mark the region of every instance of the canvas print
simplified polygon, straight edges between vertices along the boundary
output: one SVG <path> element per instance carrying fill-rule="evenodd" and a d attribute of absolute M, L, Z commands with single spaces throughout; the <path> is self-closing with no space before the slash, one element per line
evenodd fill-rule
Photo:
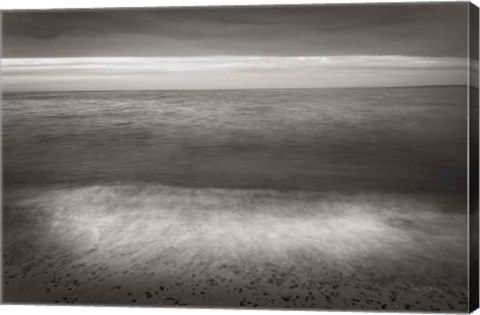
<path fill-rule="evenodd" d="M 318 5 L 7 11 L 2 12 L 1 107 L 2 127 L 2 302 L 13 304 L 56 304 L 284 309 L 470 312 L 478 306 L 478 8 L 468 2 L 436 3 Z"/>

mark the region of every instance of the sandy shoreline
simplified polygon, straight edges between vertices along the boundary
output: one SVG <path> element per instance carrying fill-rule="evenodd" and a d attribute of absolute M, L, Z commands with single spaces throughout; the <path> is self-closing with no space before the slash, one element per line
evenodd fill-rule
<path fill-rule="evenodd" d="M 241 271 L 237 268 L 230 266 L 225 269 L 236 276 L 208 275 L 163 276 L 155 273 L 133 273 L 126 270 L 111 271 L 107 266 L 93 266 L 79 267 L 71 267 L 65 275 L 49 271 L 45 275 L 40 272 L 42 268 L 35 268 L 24 278 L 13 271 L 6 271 L 5 294 L 5 302 L 17 304 L 75 304 L 169 306 L 205 306 L 265 308 L 368 309 L 435 311 L 465 311 L 467 307 L 467 297 L 462 291 L 466 282 L 453 282 L 446 277 L 442 280 L 431 281 L 427 278 L 396 279 L 385 275 L 374 275 L 375 270 L 364 270 L 354 273 L 333 272 L 329 275 L 316 276 L 292 270 L 284 271 L 273 268 L 267 271 Z"/>
<path fill-rule="evenodd" d="M 270 192 L 244 192 L 213 190 L 198 190 L 162 187 L 106 187 L 51 189 L 40 193 L 17 191 L 6 195 L 4 242 L 4 303 L 25 304 L 71 304 L 218 307 L 349 309 L 369 309 L 462 312 L 467 310 L 466 254 L 462 246 L 466 244 L 466 236 L 461 228 L 465 218 L 461 215 L 435 210 L 435 206 L 402 198 L 392 202 L 391 197 L 371 196 L 311 198 Z"/>

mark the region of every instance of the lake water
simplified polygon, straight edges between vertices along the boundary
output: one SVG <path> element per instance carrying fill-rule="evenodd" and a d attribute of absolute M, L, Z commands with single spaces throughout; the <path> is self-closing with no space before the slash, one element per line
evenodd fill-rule
<path fill-rule="evenodd" d="M 466 193 L 466 138 L 467 89 L 463 87 L 433 87 L 425 88 L 335 89 L 281 90 L 67 92 L 3 94 L 4 182 L 6 186 L 63 184 L 76 185 L 111 183 L 156 183 L 179 186 L 233 188 L 265 188 L 279 190 L 298 190 L 348 192 L 380 191 Z"/>

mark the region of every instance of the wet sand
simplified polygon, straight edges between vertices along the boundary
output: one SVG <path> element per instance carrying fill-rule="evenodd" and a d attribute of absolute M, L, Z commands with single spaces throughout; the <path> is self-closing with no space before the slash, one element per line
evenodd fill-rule
<path fill-rule="evenodd" d="M 256 270 L 244 270 L 235 266 L 224 267 L 226 272 L 236 276 L 208 275 L 193 275 L 163 276 L 149 270 L 141 273 L 125 270 L 113 271 L 106 265 L 74 265 L 67 274 L 52 272 L 47 262 L 46 266 L 32 268 L 25 277 L 14 270 L 6 271 L 6 291 L 5 302 L 19 304 L 87 304 L 108 305 L 181 306 L 273 308 L 356 309 L 379 310 L 454 311 L 467 311 L 467 297 L 464 292 L 465 282 L 452 282 L 447 277 L 436 281 L 426 278 L 397 279 L 402 276 L 375 274 L 376 269 L 366 270 L 359 268 L 360 274 L 345 272 L 330 272 L 326 275 L 302 274 L 298 270 L 281 271 L 274 266 L 260 273 Z"/>
<path fill-rule="evenodd" d="M 467 311 L 466 234 L 466 216 L 459 214 L 456 203 L 438 202 L 438 197 L 370 194 L 346 196 L 260 190 L 189 189 L 161 186 L 118 186 L 55 187 L 6 191 L 4 199 L 4 299 L 6 303 L 76 304 L 205 307 L 209 306 L 263 308 L 363 309 L 459 312 Z"/>

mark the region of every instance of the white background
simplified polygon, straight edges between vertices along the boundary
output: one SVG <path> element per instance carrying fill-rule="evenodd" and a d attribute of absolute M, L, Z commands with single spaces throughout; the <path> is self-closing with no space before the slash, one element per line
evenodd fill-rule
<path fill-rule="evenodd" d="M 303 0 L 213 0 L 117 0 L 65 0 L 61 1 L 57 0 L 2 0 L 0 3 L 0 10 L 19 9 L 75 8 L 129 7 L 178 6 L 221 5 L 245 5 L 268 4 L 300 4 L 323 3 L 373 3 L 380 2 L 381 0 Z M 63 314 L 76 315 L 88 313 L 90 315 L 110 314 L 127 315 L 135 314 L 146 315 L 154 314 L 167 315 L 253 315 L 267 315 L 312 314 L 312 311 L 280 311 L 258 310 L 206 309 L 162 308 L 142 308 L 112 307 L 50 306 L 22 306 L 0 305 L 0 314 L 29 314 L 50 315 Z M 381 1 L 383 2 L 428 2 L 423 0 L 403 0 L 405 1 Z M 359 314 L 358 312 L 335 312 L 340 314 L 350 315 Z M 480 6 L 480 0 L 471 0 L 478 6 Z M 360 314 L 370 315 L 380 313 L 365 312 Z M 316 312 L 316 314 L 323 315 L 330 314 L 327 312 Z M 434 2 L 443 2 L 449 0 L 437 0 Z M 474 313 L 479 315 L 480 311 Z"/>

